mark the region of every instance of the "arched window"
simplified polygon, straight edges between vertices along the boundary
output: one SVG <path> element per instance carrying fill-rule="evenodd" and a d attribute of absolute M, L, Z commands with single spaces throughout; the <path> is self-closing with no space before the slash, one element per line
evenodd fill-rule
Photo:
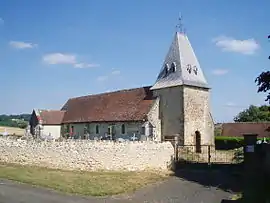
<path fill-rule="evenodd" d="M 195 131 L 195 139 L 196 149 L 196 153 L 201 153 L 201 133 L 199 131 Z"/>
<path fill-rule="evenodd" d="M 96 134 L 99 134 L 99 127 L 100 126 L 96 125 Z"/>
<path fill-rule="evenodd" d="M 122 124 L 121 129 L 122 134 L 126 134 L 125 133 L 126 129 L 125 131 L 125 126 L 126 125 Z"/>
<path fill-rule="evenodd" d="M 174 61 L 171 65 L 170 70 L 170 72 L 176 72 L 176 65 Z"/>
<path fill-rule="evenodd" d="M 166 77 L 168 73 L 169 68 L 168 64 L 165 64 L 163 71 L 164 75 L 163 73 L 163 77 Z"/>

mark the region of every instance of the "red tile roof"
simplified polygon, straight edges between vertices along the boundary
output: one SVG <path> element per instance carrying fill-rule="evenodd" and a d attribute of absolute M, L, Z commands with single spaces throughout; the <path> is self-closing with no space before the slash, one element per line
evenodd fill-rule
<path fill-rule="evenodd" d="M 92 122 L 98 122 L 121 121 L 140 121 L 146 118 L 146 116 L 150 109 L 153 103 L 154 99 L 150 86 L 138 88 L 135 89 L 123 90 L 112 92 L 86 96 L 69 99 L 62 109 L 67 111 L 66 112 L 62 123 Z"/>
<path fill-rule="evenodd" d="M 266 130 L 269 129 L 270 129 L 270 122 L 252 123 L 254 122 L 241 122 L 237 123 L 224 123 L 222 126 L 222 136 L 231 137 L 242 137 L 244 133 L 245 134 L 258 134 L 258 137 L 270 137 L 270 132 Z"/>
<path fill-rule="evenodd" d="M 53 110 L 40 110 L 39 112 L 42 122 L 43 125 L 57 125 L 61 124 L 64 116 L 65 111 Z"/>

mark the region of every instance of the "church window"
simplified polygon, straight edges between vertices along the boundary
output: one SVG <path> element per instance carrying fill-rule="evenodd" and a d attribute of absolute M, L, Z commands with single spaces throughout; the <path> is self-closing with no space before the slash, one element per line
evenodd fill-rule
<path fill-rule="evenodd" d="M 125 128 L 125 124 L 122 124 L 121 129 L 122 134 L 125 134 L 126 129 Z"/>
<path fill-rule="evenodd" d="M 164 73 L 164 76 L 162 77 L 166 77 L 168 73 L 168 70 L 169 68 L 167 63 L 164 67 L 164 71 L 163 69 Z"/>
<path fill-rule="evenodd" d="M 143 135 L 145 135 L 145 126 L 142 126 L 142 130 L 141 130 Z"/>
<path fill-rule="evenodd" d="M 190 74 L 192 70 L 192 67 L 189 63 L 187 66 L 187 70 Z"/>
<path fill-rule="evenodd" d="M 96 134 L 99 134 L 99 125 L 96 125 Z"/>
<path fill-rule="evenodd" d="M 189 64 L 187 66 L 187 70 L 191 75 L 192 71 L 193 71 L 196 76 L 198 73 L 198 69 L 196 65 L 192 66 L 193 65 Z"/>
<path fill-rule="evenodd" d="M 170 70 L 170 72 L 176 72 L 176 65 L 174 61 L 171 65 Z"/>
<path fill-rule="evenodd" d="M 112 126 L 108 126 L 107 133 L 108 135 L 112 135 Z"/>
<path fill-rule="evenodd" d="M 196 76 L 198 72 L 198 70 L 197 66 L 193 66 L 193 70 L 195 74 Z"/>

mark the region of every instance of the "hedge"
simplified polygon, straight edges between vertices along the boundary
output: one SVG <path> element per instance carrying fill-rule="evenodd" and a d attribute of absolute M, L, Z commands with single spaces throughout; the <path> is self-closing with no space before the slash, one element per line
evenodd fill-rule
<path fill-rule="evenodd" d="M 215 136 L 215 148 L 219 150 L 226 150 L 238 148 L 243 146 L 244 144 L 244 137 L 235 137 Z M 270 141 L 270 138 L 264 138 L 268 141 Z M 263 138 L 258 138 L 258 140 L 263 140 Z"/>

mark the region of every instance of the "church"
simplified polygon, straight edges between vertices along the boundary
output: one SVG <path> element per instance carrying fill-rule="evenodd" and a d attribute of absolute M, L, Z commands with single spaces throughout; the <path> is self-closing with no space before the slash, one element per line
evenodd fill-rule
<path fill-rule="evenodd" d="M 105 137 L 109 137 L 113 139 L 126 139 L 164 141 L 168 137 L 177 136 L 182 144 L 189 145 L 214 144 L 214 122 L 211 114 L 210 103 L 210 88 L 187 36 L 184 32 L 177 31 L 163 63 L 155 83 L 151 86 L 142 87 L 92 95 L 78 97 L 69 99 L 60 110 L 55 111 L 45 110 L 33 110 L 30 122 L 31 133 L 34 135 L 49 135 L 57 139 L 61 136 L 69 135 L 74 137 L 83 138 L 87 135 L 87 139 L 100 139 Z"/>

